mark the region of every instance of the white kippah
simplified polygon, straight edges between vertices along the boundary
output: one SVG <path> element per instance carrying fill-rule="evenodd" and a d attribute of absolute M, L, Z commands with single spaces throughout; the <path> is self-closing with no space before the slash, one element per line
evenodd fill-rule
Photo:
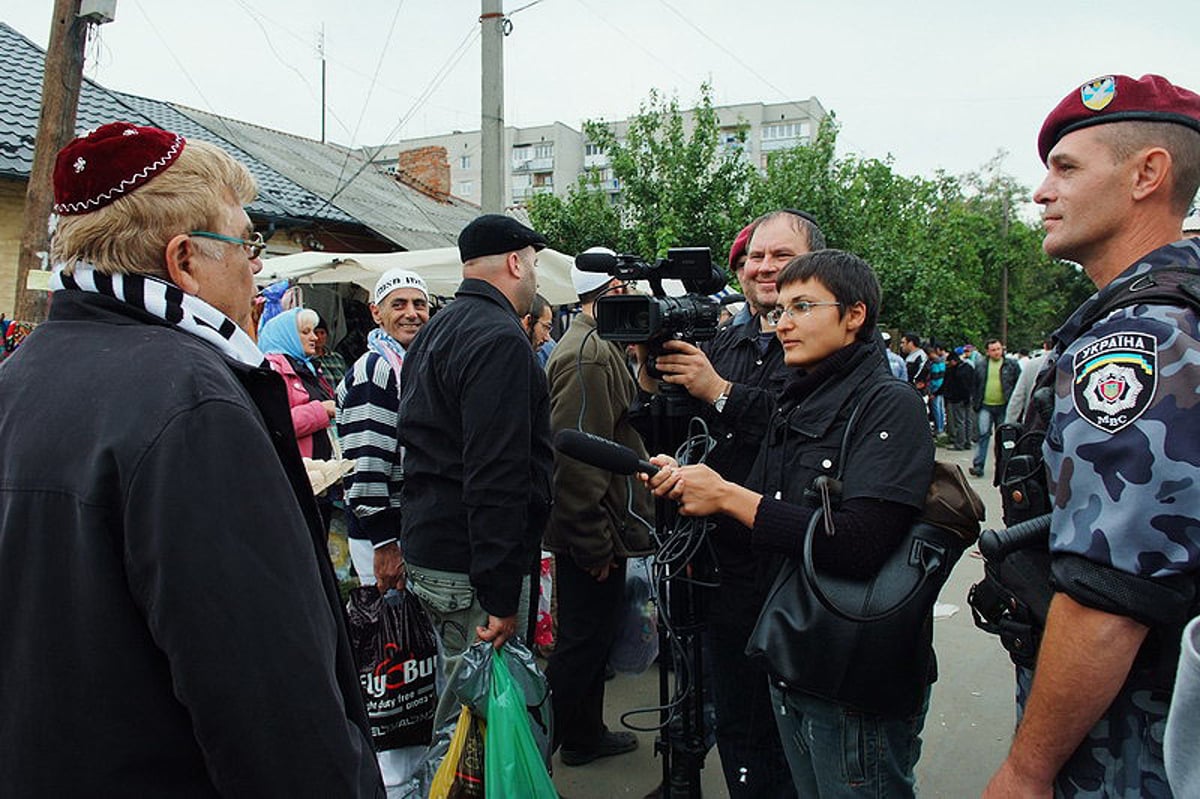
<path fill-rule="evenodd" d="M 415 288 L 424 293 L 428 301 L 429 293 L 424 280 L 416 273 L 405 269 L 396 268 L 386 271 L 378 280 L 373 291 L 373 303 L 377 305 L 393 291 L 400 288 Z"/>

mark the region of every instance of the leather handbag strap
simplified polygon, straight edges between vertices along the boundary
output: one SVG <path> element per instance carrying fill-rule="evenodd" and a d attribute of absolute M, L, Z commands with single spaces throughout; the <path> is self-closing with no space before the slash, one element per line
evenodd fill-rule
<path fill-rule="evenodd" d="M 870 613 L 862 613 L 840 606 L 831 599 L 828 592 L 823 589 L 813 561 L 813 538 L 818 532 L 818 523 L 823 519 L 826 534 L 834 534 L 828 493 L 830 487 L 827 479 L 818 478 L 818 489 L 822 497 L 822 505 L 814 512 L 806 532 L 802 559 L 804 571 L 814 596 L 832 613 L 850 621 L 860 623 L 880 621 L 897 613 L 924 590 L 926 583 L 939 571 L 946 559 L 946 550 L 939 544 L 908 534 L 901 546 L 907 552 L 898 554 L 906 558 L 910 566 L 920 569 L 920 576 L 902 597 L 884 609 Z M 837 477 L 838 491 L 843 477 L 850 440 L 862 409 L 891 382 L 901 382 L 896 378 L 888 378 L 873 385 L 857 400 L 848 420 L 841 441 Z M 871 591 L 865 591 L 869 598 Z"/>

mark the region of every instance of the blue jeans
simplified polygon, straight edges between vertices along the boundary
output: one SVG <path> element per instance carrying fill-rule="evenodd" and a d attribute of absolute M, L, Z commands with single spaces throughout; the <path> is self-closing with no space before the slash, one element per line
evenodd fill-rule
<path fill-rule="evenodd" d="M 978 443 L 973 463 L 973 467 L 977 470 L 982 471 L 986 462 L 988 450 L 990 449 L 992 431 L 994 426 L 1003 423 L 1006 409 L 1004 405 L 985 405 L 981 406 L 978 412 Z"/>
<path fill-rule="evenodd" d="M 946 415 L 944 398 L 940 395 L 930 395 L 928 405 L 931 420 L 934 426 L 935 433 L 940 434 L 944 432 L 946 427 Z"/>
<path fill-rule="evenodd" d="M 927 687 L 921 710 L 910 718 L 892 718 L 865 714 L 841 705 L 796 691 L 782 689 L 772 682 L 770 690 L 776 721 L 797 793 L 807 799 L 857 799 L 861 797 L 915 797 L 915 767 L 920 755 L 922 729 L 929 702 L 929 691 Z"/>

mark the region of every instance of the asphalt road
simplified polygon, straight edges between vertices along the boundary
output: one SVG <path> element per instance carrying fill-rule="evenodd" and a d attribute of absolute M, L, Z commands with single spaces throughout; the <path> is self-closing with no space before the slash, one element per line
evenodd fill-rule
<path fill-rule="evenodd" d="M 967 589 L 982 576 L 982 562 L 968 555 L 961 558 L 942 593 L 940 603 L 956 606 L 956 612 L 936 619 L 934 644 L 939 664 L 939 680 L 935 685 L 923 735 L 923 753 L 917 768 L 918 790 L 922 797 L 957 799 L 978 796 L 1006 753 L 1014 723 L 1013 674 L 1011 664 L 998 641 L 975 628 L 966 601 Z M 554 780 L 561 794 L 569 799 L 607 799 L 611 797 L 641 797 L 660 783 L 662 762 L 653 755 L 653 733 L 638 733 L 640 748 L 632 753 L 573 768 L 560 765 L 556 756 Z M 619 675 L 607 685 L 606 714 L 610 728 L 619 729 L 619 716 L 628 709 L 657 705 L 658 669 L 654 667 L 640 676 Z M 703 797 L 727 797 L 715 750 L 708 757 L 700 778 Z M 1001 523 L 998 495 L 991 483 L 991 462 L 984 478 L 969 478 L 988 508 L 987 526 Z M 972 453 L 938 449 L 939 459 L 960 464 L 965 473 Z"/>

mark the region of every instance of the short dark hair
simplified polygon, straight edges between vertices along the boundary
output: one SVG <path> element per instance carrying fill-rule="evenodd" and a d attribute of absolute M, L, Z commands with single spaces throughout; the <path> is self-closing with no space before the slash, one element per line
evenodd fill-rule
<path fill-rule="evenodd" d="M 985 343 L 984 347 L 985 351 L 988 347 L 990 347 L 992 343 L 997 343 L 1003 346 L 1003 342 L 997 338 L 993 337 L 988 339 Z"/>
<path fill-rule="evenodd" d="M 823 249 L 795 257 L 777 274 L 776 281 L 777 292 L 794 283 L 814 279 L 827 288 L 841 305 L 838 311 L 839 319 L 843 317 L 850 307 L 859 302 L 864 304 L 866 311 L 864 323 L 855 336 L 860 341 L 873 341 L 881 298 L 881 288 L 875 272 L 867 262 L 852 253 L 831 249 Z"/>
<path fill-rule="evenodd" d="M 1115 162 L 1120 163 L 1142 149 L 1158 146 L 1167 150 L 1172 155 L 1173 193 L 1170 199 L 1172 210 L 1186 216 L 1200 185 L 1200 132 L 1180 124 L 1170 122 L 1139 120 L 1127 120 L 1100 126 L 1100 130 L 1112 153 Z"/>
<path fill-rule="evenodd" d="M 826 248 L 826 239 L 814 216 L 806 212 L 794 209 L 780 209 L 761 215 L 752 222 L 751 239 L 759 226 L 766 222 L 785 217 L 790 223 L 793 230 L 805 234 L 809 251 L 820 250 Z M 749 242 L 748 238 L 747 243 L 747 251 Z"/>
<path fill-rule="evenodd" d="M 902 340 L 910 342 L 914 346 L 918 348 L 922 347 L 922 340 L 919 334 L 909 331 L 911 332 L 905 332 L 902 336 Z"/>

